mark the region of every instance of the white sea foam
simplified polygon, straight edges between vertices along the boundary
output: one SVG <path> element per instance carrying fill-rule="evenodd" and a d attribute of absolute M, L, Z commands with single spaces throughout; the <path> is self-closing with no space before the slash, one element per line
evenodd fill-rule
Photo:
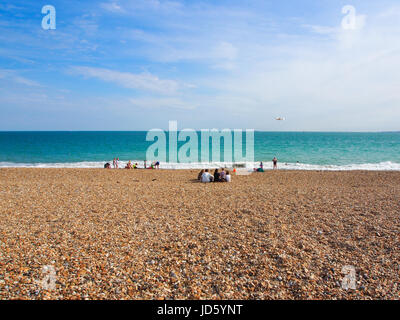
<path fill-rule="evenodd" d="M 288 170 L 310 170 L 333 171 L 352 171 L 356 170 L 377 171 L 400 171 L 400 163 L 389 162 L 357 164 L 337 165 L 324 165 L 295 163 L 279 163 L 278 165 L 279 169 Z M 0 168 L 103 168 L 105 163 L 108 162 L 112 165 L 112 161 L 91 162 L 86 161 L 84 162 L 54 163 L 24 163 L 0 162 Z M 207 168 L 211 169 L 224 167 L 229 168 L 236 167 L 251 170 L 259 167 L 259 162 L 249 163 L 227 163 L 223 162 L 209 163 L 202 163 L 161 163 L 160 169 L 200 169 Z M 264 169 L 268 170 L 272 169 L 272 163 L 269 161 L 264 161 Z M 132 160 L 132 163 L 138 163 L 140 169 L 144 167 L 144 162 Z M 119 161 L 119 168 L 124 168 L 127 162 L 128 161 Z M 150 163 L 148 160 L 147 164 L 149 167 Z"/>

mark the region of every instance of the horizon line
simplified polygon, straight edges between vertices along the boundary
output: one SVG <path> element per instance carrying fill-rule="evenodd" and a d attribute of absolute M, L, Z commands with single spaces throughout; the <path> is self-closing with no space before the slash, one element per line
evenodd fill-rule
<path fill-rule="evenodd" d="M 99 132 L 111 132 L 109 133 L 118 132 L 146 132 L 154 129 L 142 130 L 0 130 L 0 133 L 22 133 L 35 132 L 40 133 L 71 132 L 83 132 L 87 133 L 94 132 L 92 133 Z M 305 130 L 296 130 L 280 131 L 258 130 L 254 130 L 254 132 L 269 133 L 400 133 L 400 130 L 375 131 L 329 131 L 309 130 L 311 131 Z M 220 130 L 228 129 L 233 130 L 240 129 L 244 131 L 250 129 L 232 128 L 224 128 L 220 129 L 216 128 L 210 128 L 205 130 L 211 130 L 215 129 Z M 169 133 L 169 130 L 165 130 L 160 128 L 154 128 L 159 129 Z M 200 131 L 205 129 L 193 129 L 196 131 Z M 188 129 L 189 128 L 185 128 L 176 131 L 180 131 L 184 129 Z"/>

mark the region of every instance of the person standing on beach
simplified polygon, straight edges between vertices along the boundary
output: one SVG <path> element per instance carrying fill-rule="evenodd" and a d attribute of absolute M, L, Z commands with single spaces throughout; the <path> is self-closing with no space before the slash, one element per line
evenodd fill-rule
<path fill-rule="evenodd" d="M 272 161 L 273 163 L 273 169 L 278 169 L 277 166 L 277 164 L 278 160 L 275 156 Z"/>
<path fill-rule="evenodd" d="M 116 166 L 116 158 L 114 158 L 113 161 L 113 167 L 115 170 Z"/>
<path fill-rule="evenodd" d="M 119 162 L 119 158 L 117 158 L 116 161 L 116 167 L 118 170 Z"/>

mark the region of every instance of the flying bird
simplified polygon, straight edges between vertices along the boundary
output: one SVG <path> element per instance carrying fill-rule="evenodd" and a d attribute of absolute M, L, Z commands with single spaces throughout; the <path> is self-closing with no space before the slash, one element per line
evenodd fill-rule
<path fill-rule="evenodd" d="M 280 121 L 284 121 L 286 119 L 283 117 L 278 117 L 274 120 Z"/>

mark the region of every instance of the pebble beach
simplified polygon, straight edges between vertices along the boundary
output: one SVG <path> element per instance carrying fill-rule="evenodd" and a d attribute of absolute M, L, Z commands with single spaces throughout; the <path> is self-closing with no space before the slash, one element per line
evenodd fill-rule
<path fill-rule="evenodd" d="M 0 299 L 400 299 L 400 172 L 377 172 L 359 171 L 337 172 L 315 171 L 270 171 L 243 176 L 232 175 L 232 183 L 200 184 L 197 179 L 198 170 L 137 170 L 0 168 Z M 355 269 L 355 289 L 343 289 L 346 265 Z M 53 270 L 53 278 L 49 278 L 49 270 Z"/>

